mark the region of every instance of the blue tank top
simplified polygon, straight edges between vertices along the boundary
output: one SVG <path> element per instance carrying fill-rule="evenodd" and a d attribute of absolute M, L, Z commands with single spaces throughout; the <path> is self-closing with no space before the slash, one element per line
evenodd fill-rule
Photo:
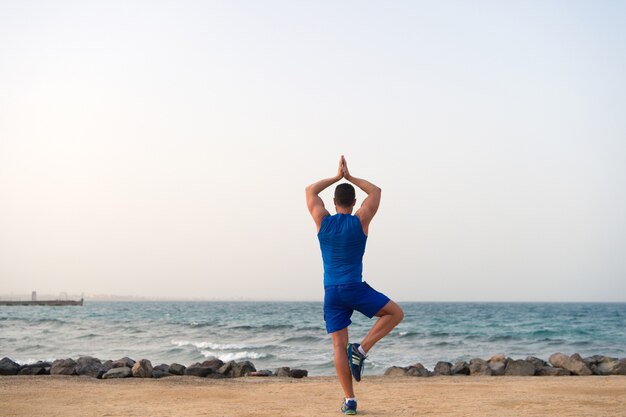
<path fill-rule="evenodd" d="M 324 267 L 324 286 L 362 282 L 362 260 L 365 249 L 367 237 L 364 233 L 360 220 L 357 216 L 346 214 L 337 214 L 324 217 L 318 234 Z"/>

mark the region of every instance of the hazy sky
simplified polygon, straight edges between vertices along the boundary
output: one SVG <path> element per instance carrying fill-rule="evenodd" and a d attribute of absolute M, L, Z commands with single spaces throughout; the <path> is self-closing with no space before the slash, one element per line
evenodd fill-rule
<path fill-rule="evenodd" d="M 365 280 L 394 299 L 422 301 L 626 301 L 626 1 L 488 1 L 380 1 L 19 1 L 0 1 L 0 294 L 79 292 L 168 297 L 321 300 L 322 263 L 314 225 L 305 206 L 304 186 L 335 173 L 339 154 L 345 154 L 353 174 L 370 180 L 384 189 L 381 207 L 371 226 L 364 267 Z M 323 194 L 332 212 L 331 191 Z"/>

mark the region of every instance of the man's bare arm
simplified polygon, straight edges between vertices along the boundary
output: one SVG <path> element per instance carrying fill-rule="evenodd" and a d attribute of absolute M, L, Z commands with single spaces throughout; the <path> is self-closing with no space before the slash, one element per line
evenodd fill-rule
<path fill-rule="evenodd" d="M 329 214 L 324 205 L 323 200 L 319 197 L 319 193 L 321 192 L 344 177 L 343 170 L 343 166 L 344 160 L 342 155 L 340 160 L 337 175 L 334 177 L 320 180 L 310 185 L 305 188 L 307 207 L 316 224 L 318 231 L 321 226 L 322 220 Z"/>
<path fill-rule="evenodd" d="M 355 214 L 360 220 L 365 234 L 368 234 L 369 225 L 379 207 L 381 198 L 381 188 L 364 179 L 354 177 L 350 174 L 347 166 L 347 162 L 343 158 L 343 170 L 344 178 L 358 187 L 367 194 L 367 196 L 360 207 Z"/>

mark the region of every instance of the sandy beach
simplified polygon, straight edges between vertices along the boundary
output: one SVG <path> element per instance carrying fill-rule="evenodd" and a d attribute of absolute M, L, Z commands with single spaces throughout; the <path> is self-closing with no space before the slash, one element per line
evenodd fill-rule
<path fill-rule="evenodd" d="M 162 379 L 144 379 L 98 380 L 88 377 L 46 376 L 17 376 L 13 377 L 0 377 L 1 416 L 274 416 L 340 416 L 341 393 L 335 377 L 312 377 L 299 380 L 278 378 L 249 378 L 218 380 L 190 377 L 173 377 Z M 626 377 L 619 376 L 607 377 L 448 377 L 416 378 L 406 377 L 394 378 L 373 376 L 364 378 L 357 386 L 360 415 L 379 416 L 589 416 L 626 416 Z"/>

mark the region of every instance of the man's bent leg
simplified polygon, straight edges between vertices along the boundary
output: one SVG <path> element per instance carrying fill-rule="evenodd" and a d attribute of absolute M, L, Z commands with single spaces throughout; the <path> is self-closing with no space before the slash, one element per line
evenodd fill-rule
<path fill-rule="evenodd" d="M 395 302 L 390 300 L 376 315 L 379 318 L 361 343 L 361 346 L 365 352 L 368 352 L 378 341 L 384 337 L 395 327 L 401 322 L 404 317 L 403 310 Z"/>
<path fill-rule="evenodd" d="M 334 350 L 334 361 L 336 372 L 346 398 L 355 398 L 353 389 L 352 376 L 349 365 L 346 347 L 348 342 L 348 328 L 347 328 L 331 333 Z"/>

